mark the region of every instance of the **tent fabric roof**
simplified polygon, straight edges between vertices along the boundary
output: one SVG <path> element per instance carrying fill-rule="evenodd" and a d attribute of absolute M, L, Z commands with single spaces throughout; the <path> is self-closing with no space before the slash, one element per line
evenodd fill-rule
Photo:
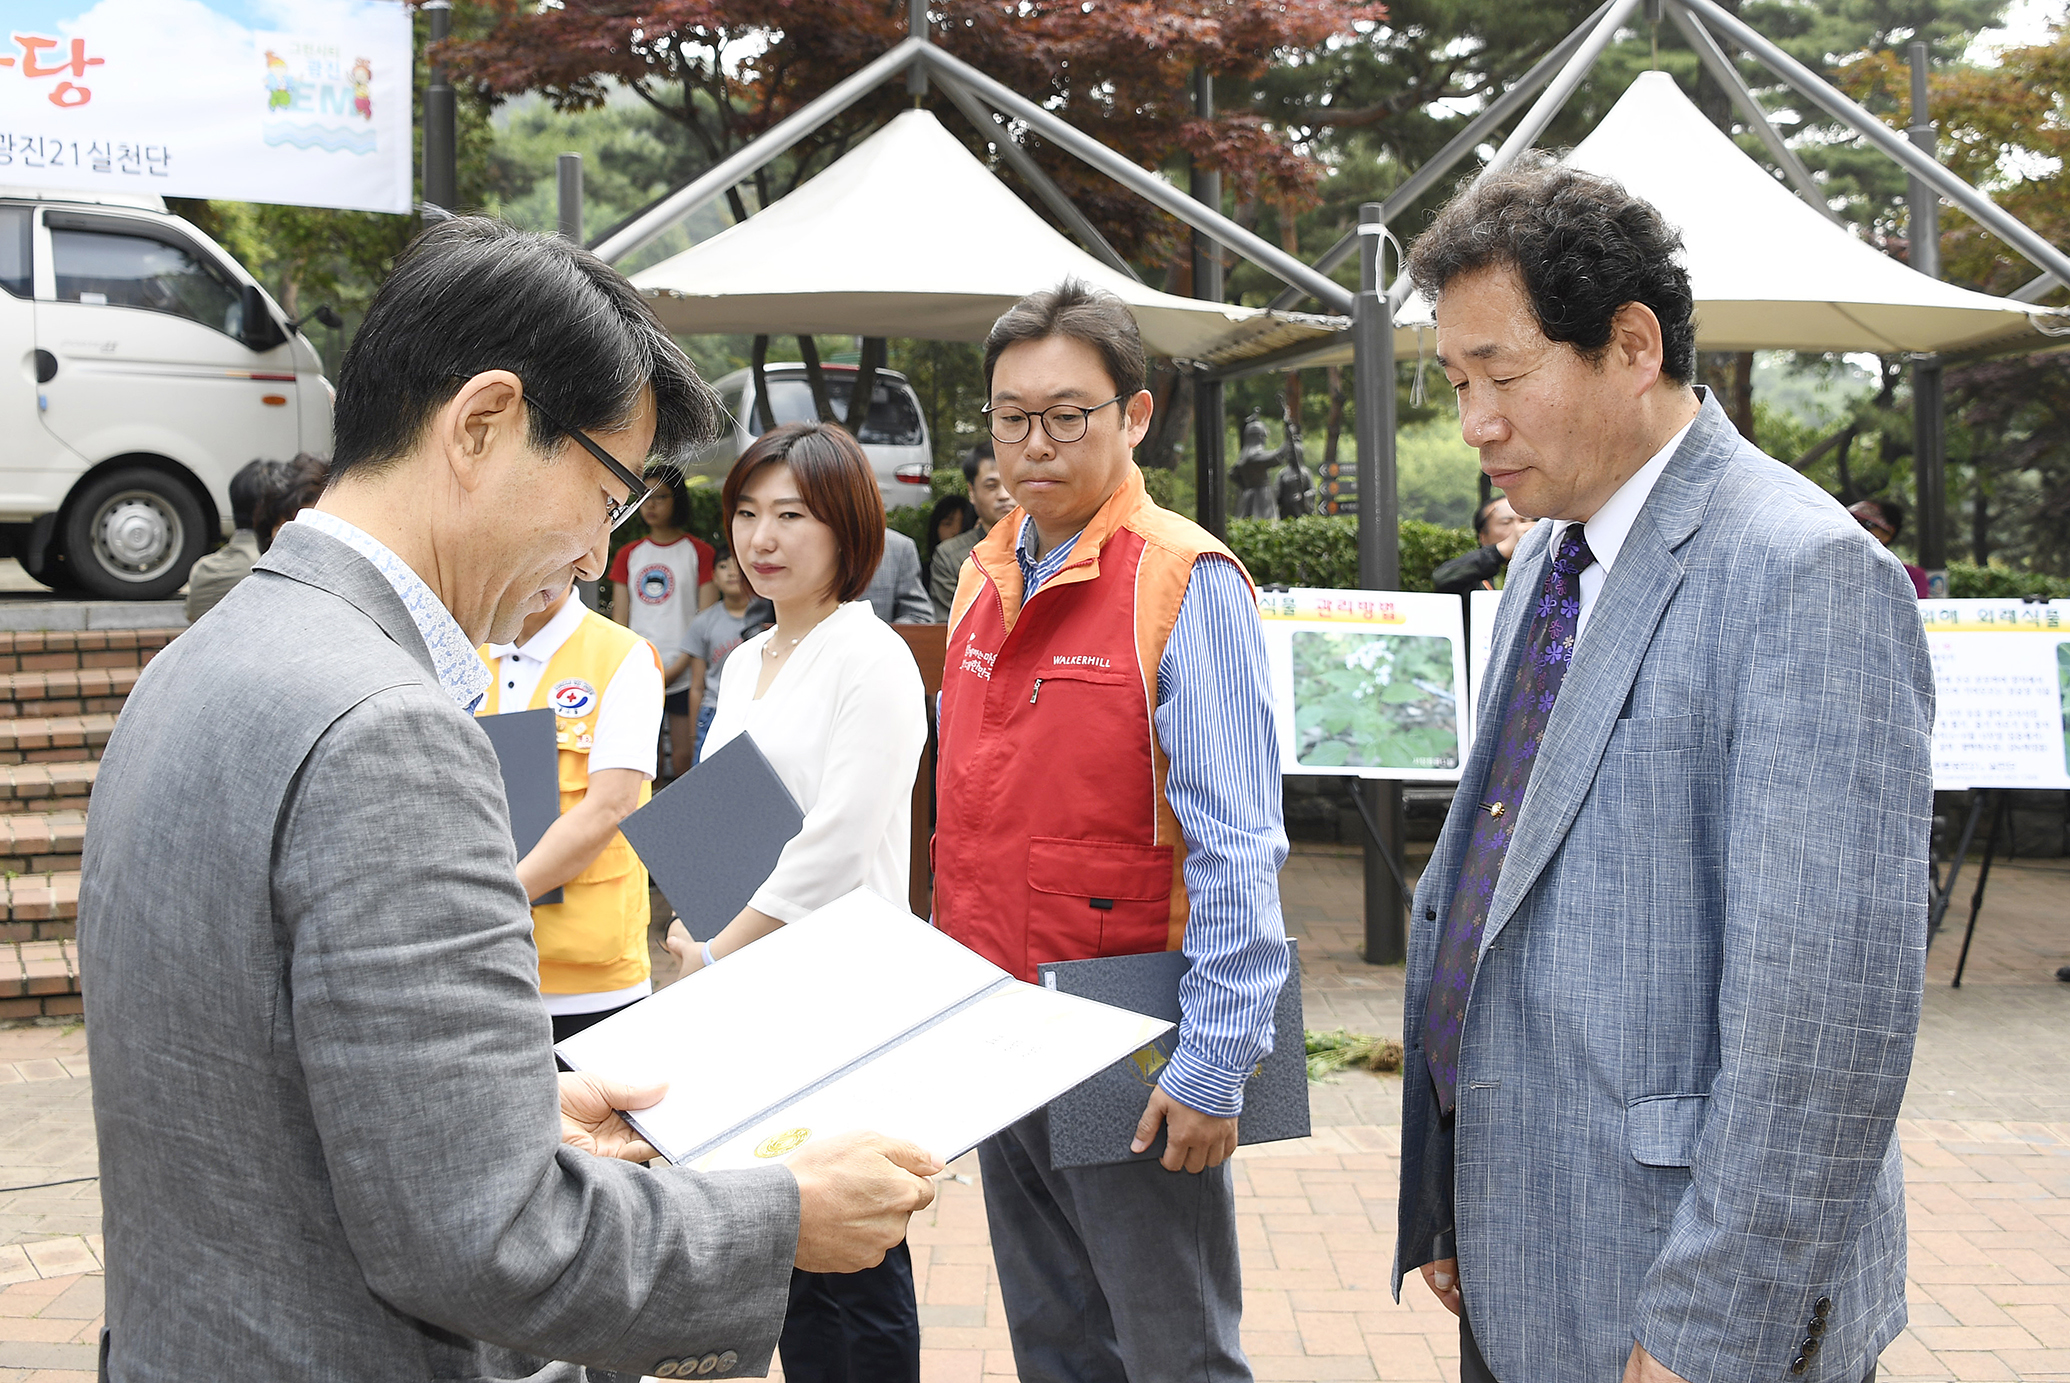
<path fill-rule="evenodd" d="M 1699 349 L 1963 353 L 2047 348 L 2053 335 L 2070 333 L 2070 314 L 1974 292 L 1918 274 L 1835 225 L 1787 189 L 1705 118 L 1665 72 L 1646 72 L 1637 79 L 1591 134 L 1565 158 L 1568 165 L 1609 176 L 1656 207 L 1683 236 L 1694 295 Z M 1407 356 L 1434 351 L 1431 311 L 1420 295 L 1413 295 L 1398 314 L 1397 350 Z"/>
<path fill-rule="evenodd" d="M 1156 291 L 1103 264 L 1050 227 L 923 109 L 903 112 L 840 160 L 750 218 L 633 277 L 667 328 L 679 333 L 848 334 L 981 341 L 996 318 L 1022 297 L 1074 276 L 1118 294 L 1133 309 L 1149 352 L 1215 367 L 1335 334 L 1346 320 L 1198 301 Z"/>

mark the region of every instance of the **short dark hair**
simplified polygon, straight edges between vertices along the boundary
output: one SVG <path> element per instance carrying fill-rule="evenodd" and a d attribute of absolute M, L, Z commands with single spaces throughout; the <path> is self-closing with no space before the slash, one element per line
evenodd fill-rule
<path fill-rule="evenodd" d="M 731 524 L 742 493 L 754 473 L 768 465 L 788 464 L 799 487 L 799 496 L 814 516 L 833 530 L 838 559 L 831 593 L 842 603 L 859 598 L 868 588 L 884 552 L 885 513 L 873 466 L 857 440 L 841 426 L 816 422 L 785 424 L 759 436 L 736 461 L 724 484 L 720 501 L 730 547 Z"/>
<path fill-rule="evenodd" d="M 1496 504 L 1502 501 L 1503 497 L 1497 496 L 1483 501 L 1478 505 L 1474 513 L 1472 523 L 1472 530 L 1478 539 L 1484 529 L 1488 516 Z"/>
<path fill-rule="evenodd" d="M 269 550 L 274 533 L 280 525 L 295 518 L 301 510 L 316 503 L 328 483 L 330 467 L 323 459 L 308 453 L 300 453 L 289 462 L 268 462 L 260 495 L 253 514 L 255 531 L 262 552 Z"/>
<path fill-rule="evenodd" d="M 994 444 L 990 438 L 983 438 L 966 452 L 961 463 L 962 471 L 968 485 L 974 486 L 978 472 L 984 462 L 995 460 Z"/>
<path fill-rule="evenodd" d="M 1879 498 L 1868 498 L 1860 502 L 1873 507 L 1883 516 L 1885 526 L 1890 529 L 1893 539 L 1900 534 L 1906 517 L 1906 510 L 1902 503 L 1894 500 Z"/>
<path fill-rule="evenodd" d="M 1138 325 L 1129 307 L 1115 294 L 1070 277 L 1055 288 L 1029 294 L 995 321 L 985 340 L 983 371 L 988 399 L 995 365 L 1002 352 L 1012 345 L 1055 337 L 1069 337 L 1092 346 L 1100 355 L 1117 393 L 1130 397 L 1145 388 L 1148 375 L 1146 356 Z"/>
<path fill-rule="evenodd" d="M 436 410 L 452 398 L 462 382 L 486 370 L 511 370 L 555 417 L 587 433 L 617 431 L 629 423 L 643 389 L 651 388 L 656 415 L 653 454 L 667 457 L 718 434 L 720 403 L 635 289 L 610 266 L 562 237 L 527 233 L 486 217 L 454 217 L 433 225 L 412 241 L 375 297 L 337 373 L 332 477 L 383 468 L 408 454 Z M 528 410 L 530 440 L 545 451 L 561 431 L 538 410 Z"/>
<path fill-rule="evenodd" d="M 261 496 L 265 482 L 265 472 L 270 462 L 260 457 L 249 462 L 232 477 L 227 486 L 234 527 L 241 530 L 253 529 L 254 525 L 254 510 Z"/>
<path fill-rule="evenodd" d="M 1626 305 L 1639 302 L 1654 312 L 1663 333 L 1663 373 L 1685 386 L 1695 380 L 1694 302 L 1687 270 L 1677 259 L 1683 248 L 1681 237 L 1648 202 L 1632 195 L 1612 179 L 1533 156 L 1492 173 L 1456 194 L 1409 250 L 1408 270 L 1418 290 L 1434 305 L 1454 278 L 1490 268 L 1509 268 L 1519 276 L 1544 336 L 1573 346 L 1586 360 L 1600 361 L 1611 339 L 1613 318 Z"/>
<path fill-rule="evenodd" d="M 978 525 L 978 517 L 975 505 L 964 495 L 945 495 L 936 501 L 929 515 L 922 552 L 923 562 L 931 562 L 934 553 L 940 545 L 938 530 L 943 520 L 953 514 L 961 517 L 960 533 L 967 533 Z"/>

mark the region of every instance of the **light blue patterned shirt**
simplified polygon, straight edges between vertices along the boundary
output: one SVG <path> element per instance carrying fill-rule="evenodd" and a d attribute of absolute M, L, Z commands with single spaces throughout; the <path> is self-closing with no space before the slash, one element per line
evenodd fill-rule
<path fill-rule="evenodd" d="M 491 680 L 490 670 L 443 603 L 410 566 L 384 544 L 348 522 L 332 514 L 306 507 L 294 519 L 344 544 L 365 557 L 390 584 L 426 642 L 440 687 L 462 710 L 473 713 L 481 703 Z"/>
<path fill-rule="evenodd" d="M 1159 665 L 1154 728 L 1169 763 L 1165 793 L 1186 840 L 1185 878 L 1191 910 L 1181 947 L 1192 963 L 1181 985 L 1180 1042 L 1158 1082 L 1170 1097 L 1204 1114 L 1225 1118 L 1241 1113 L 1244 1082 L 1273 1045 L 1273 1008 L 1290 973 L 1276 877 L 1288 854 L 1282 814 L 1280 760 L 1260 622 L 1251 589 L 1234 563 L 1213 555 L 1197 561 Z M 1033 528 L 1024 516 L 1015 551 L 1027 595 L 1062 570 L 1077 540 L 1076 535 L 1037 560 L 1032 553 Z"/>

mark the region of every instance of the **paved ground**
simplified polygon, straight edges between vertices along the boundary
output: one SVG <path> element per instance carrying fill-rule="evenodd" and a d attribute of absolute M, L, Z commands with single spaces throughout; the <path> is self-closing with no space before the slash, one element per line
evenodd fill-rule
<path fill-rule="evenodd" d="M 1934 951 L 1919 1051 L 1900 1129 L 1906 1154 L 1911 1217 L 1911 1326 L 1882 1359 L 1885 1380 L 2017 1379 L 2070 1381 L 2070 987 L 2051 978 L 2070 958 L 2070 863 L 2025 861 L 1995 870 L 1962 990 L 1948 988 L 1968 893 Z M 1456 1323 L 1415 1286 L 1397 1306 L 1387 1291 L 1395 1197 L 1398 1082 L 1358 1073 L 1313 1090 L 1314 1137 L 1242 1152 L 1237 1163 L 1246 1290 L 1245 1343 L 1261 1380 L 1444 1379 L 1457 1377 Z M 0 1031 L 0 1383 L 90 1383 L 101 1308 L 97 1196 L 94 1163 L 83 1031 L 37 1025 Z M 990 1258 L 974 1158 L 965 1158 L 912 1233 L 924 1317 L 926 1383 L 1012 1378 L 1013 1367 Z M 1399 1032 L 1402 973 L 1358 960 L 1359 862 L 1356 855 L 1318 849 L 1297 855 L 1282 880 L 1290 928 L 1303 937 L 1309 1027 Z"/>

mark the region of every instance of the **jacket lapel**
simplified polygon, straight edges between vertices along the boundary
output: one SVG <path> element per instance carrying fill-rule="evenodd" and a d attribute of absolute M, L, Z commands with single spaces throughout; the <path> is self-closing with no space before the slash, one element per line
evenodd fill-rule
<path fill-rule="evenodd" d="M 388 637 L 421 664 L 433 686 L 438 684 L 437 670 L 422 634 L 390 582 L 370 562 L 348 546 L 306 524 L 291 523 L 283 527 L 268 551 L 254 565 L 254 570 L 271 572 L 335 594 L 372 619 Z"/>
<path fill-rule="evenodd" d="M 1663 615 L 1684 575 L 1677 551 L 1698 526 L 1720 469 L 1739 438 L 1721 408 L 1707 390 L 1701 412 L 1647 499 L 1594 604 L 1547 726 L 1519 815 L 1517 833 L 1502 867 L 1481 941 L 1483 957 L 1562 844 L 1590 790 L 1609 737 Z M 1500 633 L 1512 640 L 1503 660 L 1504 675 L 1514 676 L 1515 648 L 1523 642 L 1519 619 L 1511 619 Z M 1542 582 L 1543 562 L 1533 564 L 1533 577 Z"/>

